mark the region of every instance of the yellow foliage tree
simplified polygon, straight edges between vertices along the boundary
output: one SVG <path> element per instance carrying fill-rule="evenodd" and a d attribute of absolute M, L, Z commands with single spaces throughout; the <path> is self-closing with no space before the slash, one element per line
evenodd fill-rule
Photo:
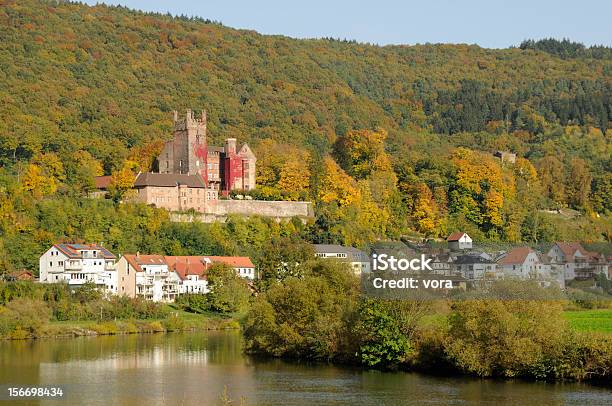
<path fill-rule="evenodd" d="M 345 173 L 332 158 L 328 156 L 324 160 L 324 175 L 319 190 L 319 196 L 320 200 L 326 203 L 337 201 L 340 206 L 346 206 L 359 201 L 361 197 L 359 189 L 356 187 L 355 180 Z"/>
<path fill-rule="evenodd" d="M 301 192 L 307 191 L 309 187 L 311 174 L 307 162 L 303 161 L 291 160 L 285 163 L 282 167 L 278 184 L 278 188 L 289 193 L 291 200 L 297 200 Z"/>
<path fill-rule="evenodd" d="M 391 171 L 391 163 L 389 157 L 385 151 L 384 144 L 387 137 L 387 132 L 383 129 L 377 129 L 376 131 L 364 130 L 349 131 L 343 136 L 339 137 L 334 146 L 334 153 L 341 167 L 351 175 L 358 179 L 362 179 L 367 177 L 374 171 Z"/>
<path fill-rule="evenodd" d="M 126 162 L 122 168 L 112 173 L 111 180 L 108 190 L 113 200 L 118 201 L 122 200 L 123 198 L 127 196 L 134 186 L 135 176 L 130 167 L 131 166 L 129 162 Z"/>

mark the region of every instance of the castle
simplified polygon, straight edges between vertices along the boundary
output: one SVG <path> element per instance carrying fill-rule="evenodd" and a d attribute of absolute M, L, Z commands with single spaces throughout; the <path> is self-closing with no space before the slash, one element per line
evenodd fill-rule
<path fill-rule="evenodd" d="M 159 174 L 175 174 L 200 175 L 206 187 L 220 191 L 225 194 L 233 190 L 250 190 L 255 188 L 255 179 L 256 157 L 246 143 L 238 151 L 235 137 L 226 139 L 224 147 L 209 146 L 207 142 L 207 123 L 206 112 L 202 111 L 201 118 L 196 118 L 192 110 L 187 110 L 185 118 L 179 118 L 178 112 L 174 110 L 174 139 L 167 142 L 158 158 Z"/>
<path fill-rule="evenodd" d="M 296 217 L 305 218 L 313 216 L 312 206 L 310 202 L 269 201 L 219 199 L 219 194 L 227 197 L 232 190 L 251 190 L 256 188 L 256 158 L 248 145 L 244 143 L 238 151 L 236 138 L 227 138 L 223 147 L 208 146 L 207 134 L 206 111 L 202 112 L 200 117 L 196 117 L 192 110 L 187 110 L 186 115 L 181 118 L 175 110 L 174 121 L 173 140 L 166 142 L 156 161 L 157 169 L 153 172 L 142 172 L 137 175 L 134 182 L 134 200 L 173 212 L 179 212 L 174 217 L 175 221 L 223 221 L 230 215 L 252 216 L 257 215 L 270 217 L 278 219 Z M 96 190 L 89 195 L 93 197 L 104 197 L 111 183 L 111 176 L 100 176 L 95 179 Z M 198 214 L 185 214 L 189 217 L 184 219 L 184 212 L 193 211 Z"/>

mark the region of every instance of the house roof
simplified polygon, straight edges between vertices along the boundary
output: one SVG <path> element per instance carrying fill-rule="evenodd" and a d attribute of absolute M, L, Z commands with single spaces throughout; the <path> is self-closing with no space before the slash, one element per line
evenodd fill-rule
<path fill-rule="evenodd" d="M 587 251 L 582 247 L 580 243 L 576 242 L 557 242 L 556 244 L 566 257 L 567 256 L 572 257 L 576 252 L 580 250 L 581 254 L 587 255 Z"/>
<path fill-rule="evenodd" d="M 213 264 L 216 263 L 222 263 L 230 266 L 236 268 L 256 268 L 249 257 L 224 256 L 204 256 L 205 260 L 207 258 L 211 260 Z"/>
<path fill-rule="evenodd" d="M 256 158 L 254 154 L 248 145 L 246 143 L 242 145 L 242 146 L 238 152 L 238 155 L 242 157 L 247 157 L 245 158 L 256 160 Z"/>
<path fill-rule="evenodd" d="M 207 268 L 203 260 L 204 257 L 200 256 L 164 256 L 165 260 L 168 265 L 169 269 L 174 271 L 178 274 L 181 279 L 185 279 L 187 275 L 196 275 L 200 276 L 205 277 Z"/>
<path fill-rule="evenodd" d="M 108 189 L 112 179 L 112 176 L 108 175 L 106 176 L 98 176 L 94 178 L 95 186 L 96 189 L 104 190 Z"/>
<path fill-rule="evenodd" d="M 453 232 L 447 239 L 447 241 L 457 241 L 465 235 L 468 235 L 464 232 Z"/>
<path fill-rule="evenodd" d="M 175 187 L 179 185 L 195 188 L 206 188 L 206 185 L 203 179 L 200 175 L 176 174 L 168 174 L 145 172 L 138 175 L 134 183 L 135 188 L 150 186 L 171 187 Z"/>
<path fill-rule="evenodd" d="M 96 250 L 101 253 L 103 258 L 108 259 L 114 259 L 117 257 L 105 248 L 96 244 L 87 244 L 65 243 L 61 244 L 55 244 L 54 246 L 68 257 L 71 258 L 82 258 L 80 251 L 85 250 Z"/>
<path fill-rule="evenodd" d="M 485 258 L 481 255 L 477 254 L 467 254 L 465 255 L 461 255 L 456 258 L 454 262 L 457 264 L 493 264 L 494 262 L 490 260 Z"/>
<path fill-rule="evenodd" d="M 498 261 L 499 264 L 504 265 L 510 265 L 523 264 L 530 253 L 535 252 L 529 247 L 526 246 L 522 247 L 517 247 L 508 252 L 507 254 Z"/>
<path fill-rule="evenodd" d="M 226 264 L 233 268 L 256 268 L 249 257 L 215 256 L 173 256 L 151 255 L 141 255 L 128 254 L 123 255 L 137 272 L 143 272 L 141 265 L 167 265 L 170 271 L 175 271 L 181 279 L 185 279 L 187 275 L 196 275 L 205 277 L 208 266 L 218 263 Z"/>
<path fill-rule="evenodd" d="M 5 279 L 10 280 L 30 280 L 34 279 L 33 273 L 27 270 L 23 269 L 24 270 L 18 270 L 6 273 L 4 276 Z"/>
<path fill-rule="evenodd" d="M 334 254 L 339 253 L 346 254 L 347 258 L 355 261 L 355 262 L 368 260 L 368 256 L 362 251 L 356 248 L 349 246 L 347 247 L 335 244 L 313 244 L 316 253 L 325 254 Z"/>
<path fill-rule="evenodd" d="M 125 254 L 124 257 L 133 268 L 138 272 L 142 272 L 143 270 L 140 265 L 163 265 L 167 263 L 162 255 L 151 255 L 129 254 Z"/>

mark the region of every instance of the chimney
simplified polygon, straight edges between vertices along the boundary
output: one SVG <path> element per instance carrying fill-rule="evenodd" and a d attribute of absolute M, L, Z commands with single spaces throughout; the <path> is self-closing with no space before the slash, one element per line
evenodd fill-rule
<path fill-rule="evenodd" d="M 203 123 L 206 123 L 207 119 L 207 115 L 206 110 L 202 110 L 201 118 Z"/>
<path fill-rule="evenodd" d="M 173 110 L 173 120 L 174 122 L 178 121 L 178 112 L 177 110 Z"/>
<path fill-rule="evenodd" d="M 191 109 L 187 109 L 186 112 L 187 121 L 188 120 L 193 119 L 193 113 Z"/>
<path fill-rule="evenodd" d="M 225 153 L 229 155 L 230 154 L 235 154 L 236 152 L 236 139 L 234 138 L 227 138 L 225 142 Z"/>
<path fill-rule="evenodd" d="M 139 251 L 137 251 L 136 256 L 138 259 L 140 256 L 140 255 Z"/>

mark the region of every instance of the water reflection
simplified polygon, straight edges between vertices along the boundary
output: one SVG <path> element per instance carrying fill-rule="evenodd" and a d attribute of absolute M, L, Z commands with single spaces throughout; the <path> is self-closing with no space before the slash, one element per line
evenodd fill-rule
<path fill-rule="evenodd" d="M 245 396 L 247 404 L 274 404 L 295 405 L 318 404 L 381 404 L 390 405 L 413 404 L 558 404 L 595 405 L 612 403 L 612 393 L 604 388 L 576 384 L 554 385 L 542 383 L 510 382 L 429 376 L 411 373 L 387 373 L 300 363 L 289 363 L 276 360 L 253 360 L 242 355 L 240 335 L 236 332 L 208 332 L 204 333 L 87 337 L 74 339 L 0 342 L 0 382 L 4 384 L 25 385 L 65 385 L 69 395 L 62 404 L 154 404 L 215 404 L 226 385 L 234 399 Z M 40 403 L 59 404 L 49 401 Z"/>

